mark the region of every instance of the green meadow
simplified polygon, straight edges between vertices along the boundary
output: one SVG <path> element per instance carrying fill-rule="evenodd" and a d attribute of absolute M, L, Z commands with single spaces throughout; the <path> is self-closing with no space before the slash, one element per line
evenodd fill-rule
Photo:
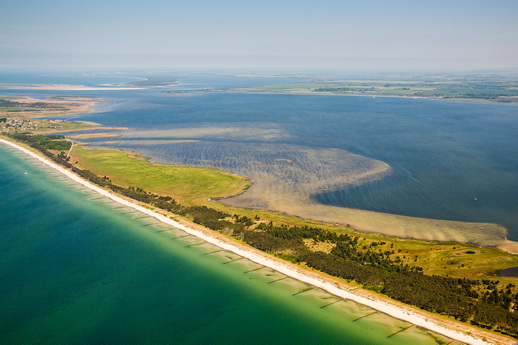
<path fill-rule="evenodd" d="M 176 166 L 150 163 L 145 159 L 129 152 L 111 149 L 94 149 L 83 147 L 75 147 L 71 160 L 79 161 L 79 166 L 88 169 L 100 176 L 107 176 L 116 184 L 123 186 L 133 186 L 162 195 L 168 195 L 173 197 L 178 201 L 186 205 L 202 204 L 204 200 L 211 198 L 220 198 L 232 196 L 240 193 L 249 187 L 250 183 L 248 179 L 240 176 L 210 168 L 199 168 L 183 166 Z"/>
<path fill-rule="evenodd" d="M 239 91 L 258 92 L 314 93 L 325 93 L 351 95 L 385 96 L 424 97 L 445 99 L 461 101 L 510 102 L 515 102 L 518 96 L 517 81 L 507 80 L 484 81 L 463 79 L 457 80 L 446 78 L 435 78 L 431 80 L 414 81 L 400 80 L 334 80 L 304 83 L 276 84 L 239 89 Z"/>

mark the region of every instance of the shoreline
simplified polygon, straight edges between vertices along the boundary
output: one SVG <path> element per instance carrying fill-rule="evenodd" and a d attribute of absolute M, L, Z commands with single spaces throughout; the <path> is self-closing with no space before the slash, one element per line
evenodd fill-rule
<path fill-rule="evenodd" d="M 189 93 L 224 93 L 247 94 L 252 94 L 261 95 L 259 94 L 276 95 L 282 94 L 289 95 L 304 95 L 308 96 L 312 95 L 317 96 L 350 96 L 357 97 L 380 98 L 418 99 L 436 101 L 446 101 L 457 102 L 476 103 L 501 104 L 511 104 L 515 102 L 496 101 L 492 100 L 475 98 L 471 99 L 467 98 L 453 98 L 421 96 L 390 95 L 377 94 L 373 95 L 365 94 L 359 94 L 337 93 L 322 91 L 264 91 L 252 90 L 230 89 L 220 89 L 222 90 L 214 89 L 216 90 L 204 91 L 194 91 Z M 174 90 L 163 91 L 172 95 L 177 95 Z"/>
<path fill-rule="evenodd" d="M 124 87 L 108 86 L 104 87 L 96 86 L 74 85 L 58 84 L 12 84 L 0 83 L 0 89 L 15 90 L 47 90 L 70 91 L 89 91 L 112 90 L 141 90 L 146 88 L 140 87 Z"/>
<path fill-rule="evenodd" d="M 21 117 L 36 120 L 40 120 L 40 118 L 67 116 L 88 113 L 95 111 L 94 107 L 100 102 L 100 99 L 96 97 L 74 96 L 66 97 L 60 96 L 48 98 L 36 98 L 32 96 L 24 96 L 17 95 L 13 96 L 7 96 L 13 101 L 21 105 L 26 105 L 30 108 L 21 112 L 2 112 L 5 116 Z M 48 108 L 31 108 L 33 103 L 41 103 L 51 106 Z M 6 96 L 0 95 L 0 99 Z M 0 94 L 2 89 L 0 83 Z"/>
<path fill-rule="evenodd" d="M 396 302 L 391 303 L 383 301 L 378 298 L 362 296 L 342 287 L 336 282 L 314 272 L 271 258 L 266 254 L 220 236 L 216 233 L 212 234 L 207 230 L 196 229 L 192 226 L 183 224 L 159 213 L 146 208 L 112 193 L 84 180 L 70 171 L 17 144 L 0 138 L 1 142 L 23 152 L 47 165 L 80 184 L 114 201 L 148 215 L 163 223 L 181 230 L 205 241 L 262 265 L 275 270 L 290 277 L 322 289 L 336 296 L 362 304 L 395 318 L 406 321 L 420 327 L 439 333 L 452 339 L 471 344 L 490 344 L 492 343 L 466 333 L 474 333 L 478 330 L 467 325 L 455 323 L 456 329 L 467 328 L 462 332 L 442 325 L 426 316 L 404 307 L 396 305 Z M 449 322 L 445 317 L 443 324 Z M 491 336 L 491 334 L 483 334 L 483 335 Z M 492 339 L 498 342 L 503 339 L 498 340 Z M 480 333 L 485 332 L 480 329 Z"/>
<path fill-rule="evenodd" d="M 358 208 L 330 205 L 315 201 L 310 197 L 315 193 L 319 193 L 322 189 L 311 190 L 307 195 L 303 193 L 303 198 L 293 197 L 299 189 L 284 190 L 280 193 L 278 187 L 275 193 L 264 187 L 279 182 L 274 178 L 263 178 L 275 176 L 272 174 L 262 174 L 263 180 L 254 174 L 258 171 L 240 171 L 236 168 L 205 164 L 187 163 L 177 160 L 173 162 L 166 160 L 154 160 L 153 155 L 149 153 L 140 152 L 139 155 L 149 162 L 203 168 L 211 167 L 236 174 L 248 177 L 253 183 L 249 188 L 235 195 L 221 198 L 214 198 L 210 200 L 221 204 L 226 207 L 234 207 L 245 209 L 277 213 L 310 221 L 344 225 L 363 233 L 377 233 L 385 236 L 405 239 L 442 242 L 455 242 L 461 244 L 471 244 L 486 248 L 495 248 L 510 254 L 518 255 L 518 241 L 508 240 L 509 230 L 501 224 L 462 220 L 452 220 L 437 218 L 429 218 L 393 213 L 387 213 Z M 384 162 L 378 161 L 387 167 L 365 172 L 345 182 L 332 185 L 331 190 L 347 184 L 360 184 L 363 178 L 368 182 L 383 178 L 392 172 L 393 168 Z M 167 140 L 151 139 L 139 140 L 139 143 L 167 143 Z M 107 144 L 125 142 L 113 139 L 109 141 L 103 141 Z M 172 139 L 168 142 L 188 142 L 180 139 Z M 342 150 L 347 154 L 355 156 L 362 156 L 348 151 Z M 112 146 L 103 149 L 113 149 L 126 150 Z M 282 181 L 283 187 L 289 183 Z M 322 150 L 322 148 L 311 148 L 315 150 Z M 115 137 L 110 134 L 105 137 Z M 289 194 L 290 200 L 285 199 Z M 82 139 L 87 139 L 86 134 Z M 315 181 L 314 185 L 319 186 Z"/>

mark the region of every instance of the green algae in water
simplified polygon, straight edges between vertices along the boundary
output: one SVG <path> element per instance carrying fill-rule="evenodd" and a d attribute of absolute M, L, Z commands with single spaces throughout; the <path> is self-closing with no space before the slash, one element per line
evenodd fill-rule
<path fill-rule="evenodd" d="M 338 344 L 389 344 L 436 343 L 443 339 L 413 327 L 388 338 L 387 337 L 410 325 L 349 301 L 341 301 L 328 306 L 336 297 L 232 254 L 190 236 L 184 236 L 178 230 L 166 231 L 166 227 L 125 207 L 109 202 L 86 190 L 78 188 L 57 174 L 15 151 L 0 145 L 0 252 L 0 343 L 5 344 L 151 344 L 243 344 L 286 343 L 309 344 L 321 343 Z M 353 320 L 371 313 L 357 322 Z"/>

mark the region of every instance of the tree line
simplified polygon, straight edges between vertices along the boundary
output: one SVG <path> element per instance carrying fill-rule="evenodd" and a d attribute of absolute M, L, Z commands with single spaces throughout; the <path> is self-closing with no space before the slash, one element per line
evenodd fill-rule
<path fill-rule="evenodd" d="M 10 133 L 6 135 L 14 139 L 25 143 L 32 147 L 37 149 L 43 152 L 43 150 L 51 150 L 64 151 L 69 150 L 71 146 L 71 141 L 65 140 L 65 136 L 61 135 L 33 135 L 26 133 Z M 48 156 L 53 154 L 49 152 Z"/>
<path fill-rule="evenodd" d="M 518 336 L 518 293 L 513 293 L 515 286 L 511 284 L 499 289 L 497 281 L 455 278 L 424 274 L 421 267 L 404 264 L 392 251 L 375 249 L 384 242 L 374 242 L 369 245 L 362 244 L 358 236 L 350 236 L 316 228 L 278 226 L 262 223 L 262 226 L 246 230 L 239 235 L 245 242 L 261 250 L 269 252 L 294 262 L 302 262 L 311 267 L 331 275 L 360 283 L 365 288 L 370 289 L 407 304 L 413 305 L 425 310 L 453 317 L 458 320 L 471 323 L 480 327 L 492 329 L 511 336 Z M 312 251 L 304 243 L 304 239 L 310 239 L 316 242 L 333 243 L 334 247 L 330 252 Z"/>

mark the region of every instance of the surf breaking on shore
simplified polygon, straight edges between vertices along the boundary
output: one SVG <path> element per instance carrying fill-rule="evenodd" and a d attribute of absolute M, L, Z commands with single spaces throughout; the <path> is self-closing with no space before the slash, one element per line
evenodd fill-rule
<path fill-rule="evenodd" d="M 133 203 L 88 182 L 73 173 L 58 165 L 25 148 L 1 138 L 0 142 L 19 150 L 61 173 L 76 182 L 116 202 L 134 209 L 150 216 L 165 224 L 181 230 L 198 238 L 264 266 L 275 270 L 290 277 L 322 289 L 336 296 L 362 304 L 396 318 L 400 319 L 441 334 L 453 339 L 470 344 L 491 344 L 485 340 L 442 326 L 419 314 L 385 302 L 361 296 L 338 286 L 331 282 L 315 276 L 300 269 L 270 258 L 265 255 L 236 244 L 227 242 L 196 229 L 182 224 L 163 215 Z"/>

